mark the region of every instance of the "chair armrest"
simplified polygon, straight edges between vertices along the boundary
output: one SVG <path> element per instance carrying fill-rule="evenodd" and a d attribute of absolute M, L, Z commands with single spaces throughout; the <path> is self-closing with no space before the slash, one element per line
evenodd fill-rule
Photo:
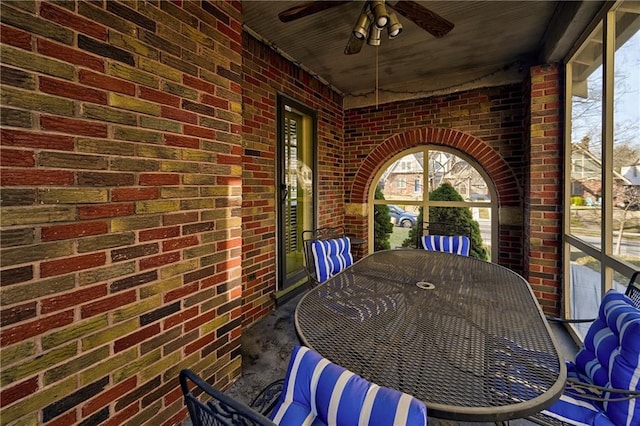
<path fill-rule="evenodd" d="M 596 318 L 582 319 L 565 319 L 563 318 L 546 316 L 546 320 L 552 322 L 565 324 L 566 323 L 589 323 L 595 321 Z"/>
<path fill-rule="evenodd" d="M 627 296 L 633 301 L 636 307 L 640 308 L 640 282 L 637 283 L 636 280 L 640 275 L 640 271 L 633 272 L 633 274 L 628 284 L 625 294 Z"/>
<path fill-rule="evenodd" d="M 566 389 L 571 389 L 576 392 L 579 393 L 581 398 L 590 400 L 603 402 L 606 401 L 622 401 L 640 397 L 640 391 L 625 389 L 621 389 L 609 387 L 605 387 L 592 384 L 586 383 L 571 378 L 566 381 Z M 620 395 L 619 397 L 604 397 L 605 393 Z"/>
<path fill-rule="evenodd" d="M 266 416 L 271 412 L 276 404 L 279 397 L 282 392 L 284 384 L 284 379 L 279 379 L 269 384 L 258 394 L 250 404 L 251 407 Z"/>
<path fill-rule="evenodd" d="M 215 424 L 236 424 L 262 426 L 277 426 L 270 419 L 245 404 L 230 397 L 215 389 L 190 370 L 185 369 L 180 372 L 179 378 L 182 391 L 184 396 L 184 400 L 189 412 L 190 417 L 194 426 L 210 425 Z M 201 393 L 207 394 L 208 398 L 205 402 L 192 393 L 190 383 L 195 384 L 194 390 L 199 397 Z"/>

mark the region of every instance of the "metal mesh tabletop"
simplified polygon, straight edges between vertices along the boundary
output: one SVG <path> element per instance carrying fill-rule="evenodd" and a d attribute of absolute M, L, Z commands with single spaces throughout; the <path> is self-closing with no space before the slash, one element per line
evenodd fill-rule
<path fill-rule="evenodd" d="M 527 416 L 539 411 L 560 397 L 566 377 L 565 367 L 549 327 L 527 282 L 519 275 L 501 266 L 467 257 L 422 250 L 389 250 L 369 255 L 345 271 L 307 293 L 296 308 L 295 325 L 301 341 L 327 358 L 375 383 L 401 390 L 425 401 L 430 416 L 462 421 L 500 421 Z"/>

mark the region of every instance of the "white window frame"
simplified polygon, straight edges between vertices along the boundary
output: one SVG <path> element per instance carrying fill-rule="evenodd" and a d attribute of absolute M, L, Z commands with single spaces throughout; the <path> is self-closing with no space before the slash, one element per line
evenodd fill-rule
<path fill-rule="evenodd" d="M 562 315 L 566 318 L 571 318 L 571 247 L 575 248 L 600 262 L 601 266 L 601 296 L 613 287 L 614 270 L 629 278 L 635 270 L 633 265 L 613 255 L 613 187 L 614 109 L 613 105 L 614 83 L 614 62 L 616 43 L 615 36 L 616 10 L 624 1 L 618 1 L 597 17 L 574 46 L 565 60 L 565 124 L 564 128 L 565 150 L 564 168 L 565 196 L 563 203 L 563 295 Z M 572 138 L 572 63 L 582 46 L 587 43 L 593 32 L 602 23 L 603 93 L 602 122 L 602 151 L 600 160 L 602 165 L 602 217 L 600 233 L 600 249 L 586 242 L 579 237 L 571 233 L 571 224 L 572 164 L 571 160 Z M 574 333 L 574 338 L 580 340 L 579 336 Z"/>
<path fill-rule="evenodd" d="M 454 149 L 437 145 L 428 144 L 405 150 L 397 154 L 383 164 L 373 178 L 368 197 L 368 218 L 374 218 L 374 205 L 393 204 L 398 204 L 398 200 L 375 200 L 375 193 L 376 185 L 388 168 L 396 161 L 405 156 L 419 152 L 424 152 L 423 177 L 422 188 L 423 200 L 403 200 L 401 204 L 423 207 L 424 211 L 428 211 L 429 206 L 460 207 L 478 207 L 489 208 L 491 212 L 491 257 L 495 262 L 499 257 L 499 235 L 498 231 L 499 219 L 496 189 L 489 175 L 473 157 L 461 151 Z M 460 202 L 454 201 L 430 201 L 427 197 L 429 188 L 428 181 L 428 154 L 431 150 L 451 153 L 463 159 L 478 172 L 485 181 L 491 201 L 464 201 Z M 368 220 L 368 240 L 374 242 L 374 220 Z M 369 243 L 369 252 L 373 252 L 374 243 Z"/>

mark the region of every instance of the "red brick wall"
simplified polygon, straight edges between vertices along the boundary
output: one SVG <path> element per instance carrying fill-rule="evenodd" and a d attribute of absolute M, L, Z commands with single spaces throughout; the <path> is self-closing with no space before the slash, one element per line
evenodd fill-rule
<path fill-rule="evenodd" d="M 241 290 L 242 107 L 241 86 L 241 2 L 155 1 L 2 2 L 2 172 L 1 334 L 1 415 L 3 424 L 86 424 L 139 425 L 174 424 L 186 416 L 177 379 L 180 368 L 189 367 L 222 387 L 240 374 Z"/>
<path fill-rule="evenodd" d="M 527 269 L 526 275 L 543 309 L 552 314 L 559 314 L 561 298 L 562 266 L 562 231 L 563 163 L 563 147 L 562 88 L 563 76 L 560 66 L 555 64 L 532 67 L 529 81 L 530 97 L 526 106 L 529 111 L 528 133 L 530 140 L 527 193 L 525 207 L 527 222 L 525 256 Z"/>
<path fill-rule="evenodd" d="M 343 118 L 341 97 L 297 66 L 251 36 L 245 33 L 243 37 L 243 99 L 244 105 L 243 148 L 243 274 L 245 323 L 249 324 L 261 317 L 273 308 L 273 293 L 276 287 L 276 158 L 277 94 L 283 94 L 316 111 L 317 115 L 317 173 L 320 177 L 318 184 L 317 214 L 319 226 L 342 225 L 344 213 L 343 152 Z"/>
<path fill-rule="evenodd" d="M 241 323 L 250 324 L 273 307 L 270 296 L 275 288 L 275 165 L 276 93 L 283 93 L 318 112 L 319 226 L 345 223 L 350 231 L 366 236 L 366 221 L 349 211 L 348 203 L 365 202 L 371 175 L 395 152 L 425 142 L 453 146 L 471 152 L 492 176 L 499 191 L 500 206 L 523 212 L 523 188 L 533 197 L 521 222 L 500 223 L 500 262 L 517 271 L 531 271 L 539 297 L 555 301 L 553 282 L 559 266 L 557 241 L 546 242 L 557 223 L 559 192 L 544 183 L 558 168 L 546 151 L 532 156 L 531 165 L 525 164 L 527 142 L 535 150 L 558 149 L 556 94 L 551 86 L 537 90 L 540 76 L 547 82 L 560 81 L 553 67 L 534 69 L 531 101 L 527 97 L 528 86 L 508 86 L 346 111 L 345 119 L 340 97 L 307 73 L 241 31 L 240 2 L 135 1 L 2 2 L 2 114 L 1 153 L 0 354 L 2 358 L 0 401 L 2 424 L 55 424 L 90 423 L 148 425 L 173 424 L 186 417 L 176 379 L 179 369 L 188 366 L 218 386 L 224 387 L 239 375 Z M 523 229 L 541 238 L 522 248 Z M 538 164 L 552 164 L 549 176 L 537 176 Z M 538 215 L 550 220 L 539 227 Z"/>
<path fill-rule="evenodd" d="M 345 112 L 345 151 L 346 203 L 366 203 L 373 177 L 388 160 L 398 153 L 409 148 L 425 144 L 431 144 L 451 147 L 471 155 L 490 176 L 497 190 L 499 207 L 509 219 L 500 221 L 499 231 L 499 256 L 497 262 L 517 272 L 523 272 L 523 254 L 522 239 L 523 233 L 522 212 L 524 175 L 525 171 L 523 115 L 523 92 L 520 85 L 480 89 L 451 95 L 385 104 L 380 106 L 354 109 Z M 348 213 L 345 219 L 352 232 L 366 236 L 367 225 L 366 218 Z"/>

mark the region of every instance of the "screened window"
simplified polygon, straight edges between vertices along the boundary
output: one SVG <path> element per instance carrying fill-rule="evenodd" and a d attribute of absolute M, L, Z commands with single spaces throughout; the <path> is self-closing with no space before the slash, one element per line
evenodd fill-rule
<path fill-rule="evenodd" d="M 584 317 L 595 316 L 602 294 L 612 287 L 623 291 L 633 270 L 640 268 L 640 181 L 637 177 L 640 163 L 640 18 L 638 7 L 627 1 L 617 3 L 578 47 L 567 63 L 567 115 L 566 142 L 567 162 L 566 191 L 570 194 L 565 203 L 565 273 L 565 315 L 569 317 Z M 576 329 L 578 336 L 582 338 L 583 330 Z"/>

